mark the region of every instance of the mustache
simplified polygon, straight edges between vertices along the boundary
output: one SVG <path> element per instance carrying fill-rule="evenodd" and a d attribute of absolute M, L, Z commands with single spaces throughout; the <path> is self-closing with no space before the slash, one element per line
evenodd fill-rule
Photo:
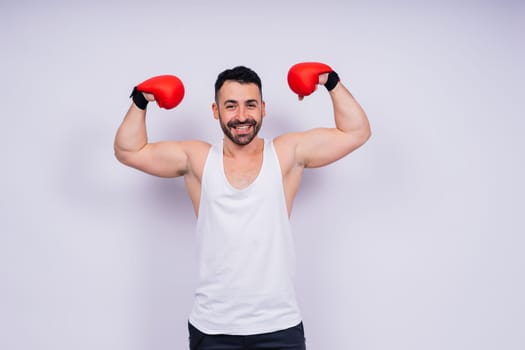
<path fill-rule="evenodd" d="M 238 126 L 243 126 L 247 125 L 250 126 L 254 126 L 258 123 L 253 119 L 247 119 L 243 121 L 235 120 L 229 121 L 227 124 L 228 127 L 233 128 L 237 127 Z"/>

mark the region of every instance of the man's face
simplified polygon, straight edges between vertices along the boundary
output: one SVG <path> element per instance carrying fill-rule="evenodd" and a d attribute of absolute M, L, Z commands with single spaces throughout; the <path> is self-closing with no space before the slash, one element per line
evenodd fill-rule
<path fill-rule="evenodd" d="M 241 83 L 234 81 L 225 81 L 218 94 L 216 103 L 212 106 L 215 118 L 219 120 L 222 130 L 227 137 L 236 144 L 241 145 L 249 144 L 256 136 L 261 127 L 263 118 L 265 114 L 265 104 L 261 97 L 261 94 L 257 85 L 253 83 Z"/>

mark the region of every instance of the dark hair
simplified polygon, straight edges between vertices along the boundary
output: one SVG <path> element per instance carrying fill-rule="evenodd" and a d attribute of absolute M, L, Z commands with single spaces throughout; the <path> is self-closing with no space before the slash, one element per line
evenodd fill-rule
<path fill-rule="evenodd" d="M 217 101 L 218 96 L 218 92 L 223 85 L 225 81 L 230 80 L 238 82 L 244 84 L 253 83 L 257 85 L 260 91 L 262 98 L 262 84 L 260 79 L 256 72 L 244 66 L 237 66 L 236 68 L 228 69 L 219 74 L 215 83 L 215 100 Z"/>

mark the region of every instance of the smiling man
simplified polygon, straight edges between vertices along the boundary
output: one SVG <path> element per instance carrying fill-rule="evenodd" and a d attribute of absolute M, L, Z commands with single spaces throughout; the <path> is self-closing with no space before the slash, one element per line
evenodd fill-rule
<path fill-rule="evenodd" d="M 262 119 L 265 114 L 265 105 L 261 95 L 260 81 L 256 79 L 255 83 L 249 84 L 238 81 L 230 80 L 224 81 L 227 72 L 218 77 L 216 85 L 216 91 L 215 102 L 212 106 L 215 118 L 219 120 L 222 129 L 225 135 L 233 142 L 238 145 L 244 145 L 248 144 L 257 136 L 262 124 Z M 240 74 L 238 79 L 243 79 Z M 222 98 L 220 101 L 219 91 Z"/>
<path fill-rule="evenodd" d="M 199 279 L 193 308 L 189 318 L 190 349 L 305 349 L 304 329 L 294 290 L 295 255 L 289 219 L 304 169 L 327 165 L 350 153 L 365 143 L 370 136 L 369 122 L 363 109 L 340 81 L 338 75 L 328 66 L 318 63 L 302 63 L 291 67 L 288 77 L 289 86 L 301 99 L 315 90 L 318 85 L 325 85 L 331 97 L 335 124 L 333 128 L 319 128 L 303 132 L 287 133 L 271 139 L 264 139 L 258 136 L 265 114 L 265 103 L 262 97 L 262 87 L 260 77 L 251 69 L 241 66 L 220 73 L 215 84 L 215 101 L 212 106 L 214 118 L 218 120 L 225 136 L 222 141 L 213 145 L 203 141 L 168 141 L 148 143 L 145 119 L 147 102 L 156 101 L 160 106 L 177 104 L 183 96 L 182 85 L 172 81 L 154 80 L 143 83 L 135 88 L 132 95 L 133 101 L 117 133 L 115 140 L 115 156 L 123 163 L 153 175 L 164 177 L 183 177 L 197 217 L 197 228 Z"/>

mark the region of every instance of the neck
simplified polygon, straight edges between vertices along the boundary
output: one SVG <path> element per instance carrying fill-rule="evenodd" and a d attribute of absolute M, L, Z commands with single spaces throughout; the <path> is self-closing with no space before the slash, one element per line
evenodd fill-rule
<path fill-rule="evenodd" d="M 234 158 L 246 156 L 252 156 L 263 151 L 264 145 L 264 140 L 259 137 L 254 138 L 249 144 L 244 145 L 240 145 L 236 144 L 226 137 L 224 137 L 223 142 L 223 152 L 224 156 Z"/>

